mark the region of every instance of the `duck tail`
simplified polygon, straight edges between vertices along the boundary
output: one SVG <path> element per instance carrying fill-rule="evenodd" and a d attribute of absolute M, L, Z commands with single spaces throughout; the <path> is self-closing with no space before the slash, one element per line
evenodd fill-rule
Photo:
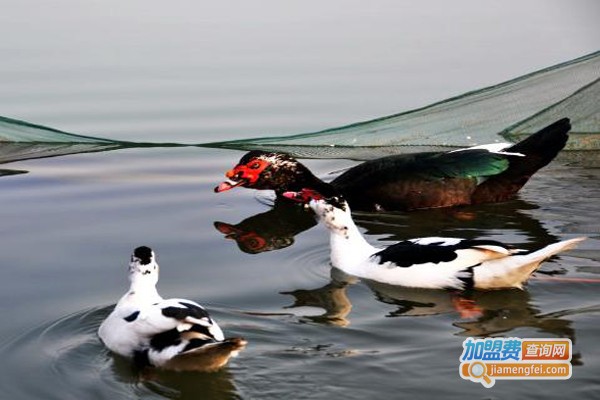
<path fill-rule="evenodd" d="M 524 258 L 531 260 L 525 266 L 518 268 L 523 271 L 521 284 L 526 282 L 533 273 L 538 269 L 542 262 L 555 255 L 573 248 L 579 243 L 585 240 L 587 237 L 579 237 L 551 244 L 539 250 L 533 252 Z"/>
<path fill-rule="evenodd" d="M 206 344 L 188 351 L 181 353 L 174 357 L 161 367 L 169 370 L 180 371 L 213 372 L 225 366 L 231 357 L 236 357 L 241 350 L 245 348 L 247 341 L 242 338 L 228 338 L 222 341 Z"/>
<path fill-rule="evenodd" d="M 507 152 L 514 152 L 524 154 L 526 158 L 520 157 L 521 161 L 527 158 L 532 159 L 527 163 L 528 167 L 522 166 L 520 167 L 529 170 L 533 173 L 547 164 L 555 158 L 559 151 L 563 149 L 568 139 L 568 133 L 571 129 L 570 118 L 563 118 L 547 126 L 516 144 L 506 149 Z M 514 166 L 517 167 L 518 163 Z"/>
<path fill-rule="evenodd" d="M 503 172 L 495 176 L 491 177 L 479 186 L 472 197 L 473 204 L 504 201 L 512 198 L 530 178 L 536 172 L 551 162 L 564 147 L 568 139 L 568 133 L 572 127 L 568 118 L 563 118 L 542 129 L 516 144 L 504 150 L 506 152 L 519 153 L 524 156 L 509 156 L 509 167 Z"/>
<path fill-rule="evenodd" d="M 564 251 L 572 249 L 579 243 L 587 239 L 586 237 L 578 237 L 566 240 L 551 244 L 539 250 L 533 252 L 528 255 L 534 257 L 542 261 L 552 256 Z"/>
<path fill-rule="evenodd" d="M 586 239 L 586 237 L 578 237 L 551 244 L 536 251 L 524 253 L 521 251 L 516 251 L 513 255 L 499 259 L 490 261 L 482 271 L 477 271 L 479 276 L 475 276 L 476 287 L 482 289 L 492 289 L 513 287 L 520 288 L 539 267 L 543 261 L 559 253 L 573 248 L 579 243 Z"/>

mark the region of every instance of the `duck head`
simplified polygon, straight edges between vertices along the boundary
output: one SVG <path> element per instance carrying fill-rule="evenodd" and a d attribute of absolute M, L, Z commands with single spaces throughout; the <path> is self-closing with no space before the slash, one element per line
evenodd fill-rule
<path fill-rule="evenodd" d="M 306 204 L 313 210 L 321 222 L 331 231 L 346 236 L 350 228 L 354 226 L 349 206 L 347 202 L 342 195 L 338 195 L 327 197 L 312 189 L 305 188 L 297 192 L 288 191 L 283 194 L 286 198 Z"/>
<path fill-rule="evenodd" d="M 306 167 L 291 156 L 285 153 L 268 152 L 255 150 L 249 152 L 243 156 L 234 168 L 226 172 L 226 176 L 230 181 L 223 182 L 214 189 L 217 193 L 229 190 L 239 186 L 261 190 L 269 189 L 281 193 L 291 190 L 299 190 L 313 180 L 319 180 Z"/>
<path fill-rule="evenodd" d="M 144 246 L 142 246 L 135 249 L 130 259 L 129 266 L 129 279 L 132 284 L 143 283 L 147 285 L 157 285 L 159 274 L 159 267 L 155 259 L 155 255 L 151 248 Z"/>

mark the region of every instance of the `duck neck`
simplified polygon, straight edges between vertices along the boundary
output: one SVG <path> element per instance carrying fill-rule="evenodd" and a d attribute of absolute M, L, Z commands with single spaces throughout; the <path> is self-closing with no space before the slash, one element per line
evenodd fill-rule
<path fill-rule="evenodd" d="M 124 297 L 135 298 L 139 302 L 152 302 L 159 301 L 162 299 L 158 293 L 156 287 L 156 283 L 148 281 L 146 277 L 140 277 L 137 279 L 132 280 L 129 290 Z"/>
<path fill-rule="evenodd" d="M 353 221 L 350 221 L 344 227 L 347 229 L 339 230 L 334 230 L 330 229 L 331 261 L 333 266 L 347 273 L 358 276 L 362 275 L 358 268 L 368 257 L 376 251 L 376 248 L 369 244 L 365 239 Z"/>
<path fill-rule="evenodd" d="M 334 186 L 322 180 L 316 176 L 306 167 L 299 162 L 297 166 L 293 171 L 281 171 L 277 178 L 285 182 L 285 184 L 279 185 L 276 191 L 281 194 L 287 191 L 299 191 L 306 188 L 314 190 L 326 197 L 337 195 L 338 193 Z"/>
<path fill-rule="evenodd" d="M 307 187 L 316 191 L 322 195 L 328 197 L 336 196 L 340 193 L 334 186 L 318 178 L 311 173 L 312 177 L 311 185 Z"/>

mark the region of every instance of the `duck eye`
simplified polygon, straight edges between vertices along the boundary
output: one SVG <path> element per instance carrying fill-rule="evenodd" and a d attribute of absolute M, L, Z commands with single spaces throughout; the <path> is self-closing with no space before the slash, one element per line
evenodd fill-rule
<path fill-rule="evenodd" d="M 250 168 L 253 169 L 258 169 L 260 167 L 260 163 L 259 162 L 255 162 L 251 164 L 250 163 Z"/>

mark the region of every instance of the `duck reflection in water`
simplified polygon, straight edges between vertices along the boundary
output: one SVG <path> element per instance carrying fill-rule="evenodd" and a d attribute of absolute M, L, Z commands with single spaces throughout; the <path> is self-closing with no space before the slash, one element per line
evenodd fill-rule
<path fill-rule="evenodd" d="M 397 241 L 412 237 L 430 236 L 433 231 L 438 236 L 473 238 L 489 235 L 491 230 L 498 231 L 497 227 L 503 227 L 502 230 L 529 238 L 538 245 L 544 246 L 560 239 L 549 233 L 536 218 L 530 215 L 539 206 L 520 200 L 514 200 L 510 202 L 466 207 L 423 210 L 406 213 L 359 213 L 353 214 L 356 224 L 366 230 L 365 234 L 389 235 L 386 239 Z M 251 216 L 236 224 L 231 224 L 219 221 L 214 222 L 214 227 L 228 239 L 236 242 L 240 250 L 246 253 L 255 254 L 282 249 L 293 245 L 295 236 L 317 225 L 314 214 L 311 210 L 298 204 L 285 201 L 276 200 L 273 207 L 268 211 Z M 518 244 L 525 249 L 526 245 Z"/>
<path fill-rule="evenodd" d="M 532 303 L 530 293 L 526 290 L 515 289 L 484 291 L 462 291 L 410 288 L 385 284 L 367 280 L 361 280 L 371 290 L 378 301 L 395 306 L 394 310 L 387 312 L 386 317 L 417 317 L 453 314 L 457 316 L 452 325 L 461 329 L 456 335 L 463 336 L 486 337 L 510 332 L 521 327 L 533 328 L 555 337 L 567 337 L 575 342 L 575 331 L 570 320 L 565 317 L 582 313 L 598 311 L 598 307 L 573 310 L 567 310 L 543 314 Z M 352 309 L 352 303 L 347 292 L 348 287 L 357 282 L 357 278 L 347 275 L 338 269 L 332 268 L 330 282 L 324 286 L 309 290 L 300 289 L 280 294 L 294 296 L 294 303 L 286 308 L 290 309 L 306 307 L 321 308 L 325 312 L 320 315 L 301 316 L 303 321 L 340 326 L 348 326 L 351 322 L 349 316 Z"/>
<path fill-rule="evenodd" d="M 313 214 L 301 206 L 288 202 L 277 201 L 273 208 L 265 212 L 257 214 L 245 219 L 236 225 L 218 221 L 214 222 L 215 228 L 224 235 L 226 239 L 235 240 L 240 250 L 246 253 L 253 254 L 282 249 L 291 246 L 294 242 L 294 237 L 298 234 L 309 229 L 317 224 Z"/>
<path fill-rule="evenodd" d="M 122 382 L 136 387 L 136 394 L 140 397 L 147 397 L 147 391 L 151 391 L 162 398 L 188 400 L 203 398 L 211 399 L 216 398 L 220 399 L 239 398 L 239 391 L 235 384 L 232 374 L 227 367 L 214 372 L 176 372 L 147 368 L 140 368 L 132 365 L 131 360 L 114 354 L 106 353 L 112 360 L 112 374 Z"/>

